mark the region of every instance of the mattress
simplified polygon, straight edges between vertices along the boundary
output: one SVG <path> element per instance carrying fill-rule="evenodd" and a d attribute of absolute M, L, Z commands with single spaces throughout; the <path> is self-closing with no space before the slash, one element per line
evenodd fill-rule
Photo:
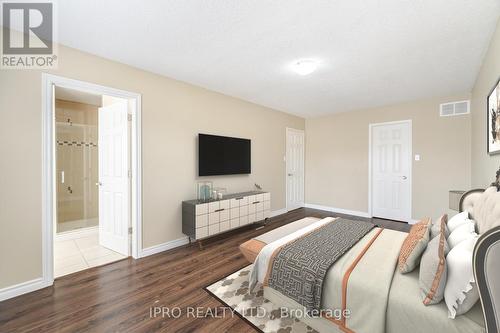
<path fill-rule="evenodd" d="M 253 263 L 255 260 L 258 254 L 264 246 L 277 240 L 296 231 L 305 227 L 321 219 L 312 217 L 311 217 L 308 217 L 301 219 L 272 230 L 250 240 L 240 245 L 240 250 L 244 256 L 249 262 Z"/>

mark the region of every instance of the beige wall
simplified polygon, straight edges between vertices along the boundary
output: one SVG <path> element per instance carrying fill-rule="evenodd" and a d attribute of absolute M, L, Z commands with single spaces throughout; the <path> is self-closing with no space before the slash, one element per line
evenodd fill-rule
<path fill-rule="evenodd" d="M 436 217 L 448 210 L 448 189 L 468 189 L 470 185 L 470 116 L 439 117 L 439 104 L 450 101 L 468 99 L 468 94 L 358 111 L 342 113 L 306 120 L 306 203 L 364 212 L 368 212 L 368 171 L 369 123 L 376 123 L 411 119 L 413 134 L 413 154 L 421 154 L 421 161 L 413 163 L 413 189 L 412 216 L 414 220 L 426 216 Z"/>
<path fill-rule="evenodd" d="M 484 59 L 479 73 L 472 91 L 471 110 L 472 118 L 472 156 L 471 160 L 472 166 L 472 187 L 483 188 L 487 186 L 494 180 L 496 171 L 500 166 L 500 155 L 488 156 L 486 148 L 486 99 L 488 94 L 500 76 L 500 21 L 490 43 L 488 51 Z"/>
<path fill-rule="evenodd" d="M 181 201 L 195 197 L 196 169 L 196 135 L 200 132 L 248 138 L 252 140 L 252 175 L 219 177 L 206 177 L 214 181 L 214 185 L 226 187 L 231 192 L 249 190 L 255 182 L 272 193 L 272 210 L 277 210 L 285 207 L 285 166 L 283 159 L 285 152 L 285 127 L 304 129 L 304 120 L 300 118 L 170 79 L 64 47 L 59 47 L 59 69 L 51 73 L 63 76 L 135 92 L 142 93 L 143 207 L 143 246 L 148 247 L 182 237 L 181 226 Z M 0 74 L 0 161 L 0 288 L 31 280 L 41 276 L 41 209 L 42 175 L 41 128 L 41 72 L 32 70 L 2 70 Z"/>

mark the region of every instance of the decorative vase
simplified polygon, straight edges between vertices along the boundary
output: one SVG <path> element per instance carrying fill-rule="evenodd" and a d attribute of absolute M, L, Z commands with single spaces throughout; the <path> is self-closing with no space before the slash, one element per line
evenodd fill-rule
<path fill-rule="evenodd" d="M 211 181 L 203 181 L 197 183 L 197 199 L 204 202 L 208 201 L 211 199 L 213 184 Z"/>

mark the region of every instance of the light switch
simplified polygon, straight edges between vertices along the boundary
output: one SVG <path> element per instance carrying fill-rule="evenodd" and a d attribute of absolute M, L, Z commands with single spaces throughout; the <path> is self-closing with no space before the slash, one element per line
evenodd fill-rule
<path fill-rule="evenodd" d="M 420 161 L 420 156 L 421 155 L 417 154 L 415 156 L 415 161 Z"/>

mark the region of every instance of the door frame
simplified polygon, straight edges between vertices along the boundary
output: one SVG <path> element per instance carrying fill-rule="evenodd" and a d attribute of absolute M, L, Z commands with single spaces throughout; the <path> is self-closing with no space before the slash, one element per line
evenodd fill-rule
<path fill-rule="evenodd" d="M 302 177 L 303 188 L 304 190 L 303 197 L 303 201 L 301 207 L 305 206 L 305 130 L 301 130 L 288 127 L 286 127 L 285 134 L 285 171 L 284 175 L 285 179 L 285 203 L 287 212 L 294 209 L 300 208 L 300 207 L 296 207 L 292 209 L 289 209 L 288 202 L 288 174 L 287 176 L 288 170 L 288 132 L 298 132 L 302 134 L 304 138 L 303 160 Z"/>
<path fill-rule="evenodd" d="M 412 194 L 413 190 L 412 181 L 413 176 L 412 171 L 413 156 L 412 133 L 412 119 L 407 119 L 409 120 L 404 120 L 369 124 L 369 145 L 368 168 L 368 176 L 369 182 L 368 187 L 368 213 L 370 217 L 373 217 L 373 179 L 372 172 L 373 174 L 372 165 L 372 143 L 373 128 L 375 127 L 388 125 L 401 124 L 409 124 L 409 140 L 408 144 L 409 154 L 409 162 L 408 160 L 409 169 L 408 182 L 410 187 L 409 196 L 409 205 L 407 217 L 405 221 L 409 223 L 413 223 L 412 214 Z"/>
<path fill-rule="evenodd" d="M 52 285 L 54 280 L 54 256 L 53 252 L 56 203 L 55 196 L 56 190 L 55 175 L 56 171 L 55 138 L 55 112 L 53 94 L 53 87 L 55 86 L 73 89 L 101 95 L 105 95 L 133 100 L 134 102 L 130 103 L 132 119 L 131 124 L 131 183 L 130 203 L 131 213 L 130 219 L 132 228 L 132 257 L 138 259 L 142 250 L 142 175 L 141 134 L 141 94 L 113 88 L 42 72 L 42 258 L 43 280 L 46 286 Z"/>

